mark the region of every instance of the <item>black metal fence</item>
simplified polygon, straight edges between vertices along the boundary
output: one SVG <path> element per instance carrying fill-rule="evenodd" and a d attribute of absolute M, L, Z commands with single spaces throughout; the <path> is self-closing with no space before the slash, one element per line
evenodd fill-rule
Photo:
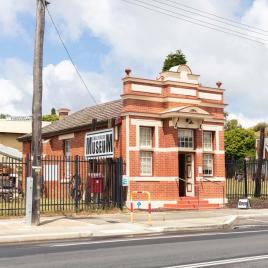
<path fill-rule="evenodd" d="M 72 157 L 65 157 L 47 156 L 42 159 L 41 182 L 41 212 L 59 212 L 72 211 L 77 212 L 94 208 L 108 208 L 115 207 L 122 208 L 124 203 L 124 192 L 121 183 L 124 165 L 121 158 L 115 159 L 87 159 L 78 156 Z M 21 215 L 25 214 L 26 179 L 31 173 L 31 159 L 28 157 L 21 161 L 10 159 L 3 159 L 0 163 L 0 215 Z"/>
<path fill-rule="evenodd" d="M 226 190 L 227 198 L 232 199 L 251 196 L 252 197 L 254 196 L 257 173 L 258 160 L 236 160 L 232 161 L 227 161 L 225 169 L 226 171 Z M 261 184 L 261 198 L 268 198 L 268 160 L 262 160 Z"/>

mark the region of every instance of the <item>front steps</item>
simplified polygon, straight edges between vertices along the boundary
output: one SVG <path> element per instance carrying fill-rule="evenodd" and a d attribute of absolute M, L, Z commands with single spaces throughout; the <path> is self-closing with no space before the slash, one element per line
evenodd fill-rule
<path fill-rule="evenodd" d="M 164 204 L 164 208 L 166 209 L 181 210 L 197 210 L 216 209 L 220 208 L 222 207 L 218 204 L 208 204 L 210 203 L 206 200 L 202 199 L 197 200 L 199 199 L 196 197 L 181 197 L 177 200 L 177 204 Z"/>

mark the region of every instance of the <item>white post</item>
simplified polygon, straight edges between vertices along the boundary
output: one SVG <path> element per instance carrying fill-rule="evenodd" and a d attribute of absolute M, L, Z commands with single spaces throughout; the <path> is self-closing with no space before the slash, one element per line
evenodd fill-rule
<path fill-rule="evenodd" d="M 26 192 L 26 224 L 32 225 L 32 206 L 33 188 L 33 177 L 27 177 L 26 185 L 27 183 Z"/>

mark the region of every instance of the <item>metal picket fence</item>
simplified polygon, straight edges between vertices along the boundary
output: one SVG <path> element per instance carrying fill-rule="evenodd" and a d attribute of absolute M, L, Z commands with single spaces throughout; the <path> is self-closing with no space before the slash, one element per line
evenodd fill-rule
<path fill-rule="evenodd" d="M 71 157 L 47 156 L 42 159 L 41 184 L 41 196 L 40 207 L 41 213 L 50 212 L 76 212 L 98 208 L 98 209 L 115 207 L 122 208 L 124 203 L 124 194 L 121 182 L 124 165 L 121 158 L 113 159 L 87 159 L 77 156 Z M 0 163 L 0 215 L 25 215 L 25 201 L 26 179 L 31 173 L 31 163 L 30 156 L 20 161 L 12 159 L 3 159 Z"/>
<path fill-rule="evenodd" d="M 258 160 L 233 160 L 231 161 L 226 161 L 225 169 L 226 171 L 226 194 L 228 199 L 235 199 L 245 197 L 254 196 L 257 173 Z M 261 198 L 268 198 L 268 160 L 262 160 L 261 184 Z"/>

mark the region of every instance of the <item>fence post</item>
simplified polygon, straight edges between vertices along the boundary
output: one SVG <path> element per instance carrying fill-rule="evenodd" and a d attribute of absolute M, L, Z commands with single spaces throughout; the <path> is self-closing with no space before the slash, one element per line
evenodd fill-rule
<path fill-rule="evenodd" d="M 78 212 L 79 208 L 79 179 L 78 168 L 79 162 L 78 155 L 75 156 L 74 169 L 74 191 L 75 207 L 75 211 Z M 68 158 L 67 161 L 69 160 Z"/>
<path fill-rule="evenodd" d="M 248 187 L 247 182 L 247 161 L 248 160 L 244 159 L 244 176 L 245 190 L 245 196 L 247 199 L 248 195 L 248 188 L 247 185 Z"/>

